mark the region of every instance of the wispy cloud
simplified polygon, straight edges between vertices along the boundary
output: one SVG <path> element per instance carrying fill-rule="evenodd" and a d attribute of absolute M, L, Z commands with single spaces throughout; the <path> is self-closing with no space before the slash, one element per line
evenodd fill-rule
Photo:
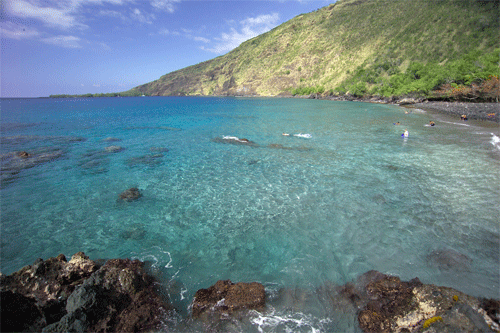
<path fill-rule="evenodd" d="M 219 54 L 226 53 L 239 46 L 243 42 L 257 36 L 270 30 L 276 26 L 279 20 L 279 13 L 273 13 L 245 19 L 239 22 L 239 30 L 232 26 L 229 33 L 222 33 L 220 37 L 214 39 L 218 41 L 213 47 L 201 47 L 203 50 Z M 230 21 L 229 24 L 235 24 L 235 21 Z"/>
<path fill-rule="evenodd" d="M 60 35 L 58 36 L 50 37 L 46 38 L 42 38 L 41 41 L 45 43 L 54 45 L 66 48 L 82 48 L 81 43 L 80 45 L 81 40 L 79 37 L 73 36 L 66 36 Z"/>
<path fill-rule="evenodd" d="M 203 37 L 196 36 L 192 38 L 194 39 L 192 40 L 199 41 L 205 43 L 209 43 L 210 41 L 211 40 Z"/>
<path fill-rule="evenodd" d="M 42 3 L 38 1 L 12 0 L 6 0 L 5 7 L 10 14 L 19 17 L 39 20 L 46 25 L 57 28 L 67 29 L 75 27 L 82 28 L 86 28 L 89 26 L 77 21 L 77 20 L 73 13 L 75 7 L 72 3 L 67 1 L 51 2 L 46 2 Z"/>
<path fill-rule="evenodd" d="M 95 15 L 105 16 L 119 18 L 125 21 L 132 19 L 147 24 L 152 24 L 156 17 L 153 13 L 148 13 L 148 6 L 141 9 L 137 8 L 140 3 L 142 5 L 144 0 L 2 0 L 5 6 L 5 10 L 9 15 L 21 18 L 39 20 L 43 25 L 53 28 L 67 30 L 76 28 L 81 30 L 89 28 L 87 14 L 91 13 Z M 181 0 L 149 0 L 149 11 L 154 10 L 172 13 L 175 11 L 175 5 L 181 2 Z M 108 8 L 96 8 L 107 4 L 122 7 L 121 11 L 111 10 Z M 130 5 L 136 6 L 130 9 Z M 129 11 L 129 15 L 123 14 Z"/>
<path fill-rule="evenodd" d="M 105 17 L 118 19 L 125 23 L 137 22 L 144 24 L 151 25 L 157 18 L 153 11 L 162 11 L 170 13 L 174 12 L 175 6 L 182 0 L 42 0 L 1 0 L 4 11 L 1 24 L 3 38 L 22 40 L 36 40 L 48 44 L 68 48 L 80 48 L 85 45 L 98 45 L 105 50 L 111 50 L 107 44 L 97 41 L 86 40 L 97 35 L 92 33 L 92 23 Z"/>
<path fill-rule="evenodd" d="M 133 8 L 132 13 L 130 15 L 131 18 L 138 21 L 142 23 L 148 24 L 152 24 L 154 19 L 156 18 L 154 14 L 151 14 L 143 12 L 137 8 Z"/>
<path fill-rule="evenodd" d="M 173 31 L 163 28 L 158 31 L 159 36 L 160 35 L 167 36 L 181 36 L 185 38 L 199 42 L 208 43 L 212 40 L 209 39 L 201 36 L 197 36 L 193 35 L 194 31 L 190 29 L 181 28 L 180 31 L 175 30 Z"/>
<path fill-rule="evenodd" d="M 175 11 L 175 6 L 173 6 L 177 3 L 180 3 L 180 0 L 151 0 L 150 2 L 152 7 L 153 7 L 158 10 L 166 11 L 172 13 Z"/>
<path fill-rule="evenodd" d="M 16 24 L 12 22 L 7 21 L 2 23 L 1 21 L 0 26 L 2 30 L 2 37 L 7 38 L 19 40 L 24 39 L 28 39 L 36 37 L 40 35 L 40 34 L 36 29 L 30 28 L 24 25 Z"/>

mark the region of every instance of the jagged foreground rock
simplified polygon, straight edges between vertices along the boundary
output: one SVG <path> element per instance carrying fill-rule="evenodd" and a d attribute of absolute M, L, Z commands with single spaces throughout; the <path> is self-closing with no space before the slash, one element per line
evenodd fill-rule
<path fill-rule="evenodd" d="M 1 324 L 0 331 L 49 332 L 133 332 L 168 331 L 170 322 L 175 320 L 176 314 L 169 301 L 159 296 L 152 277 L 145 273 L 143 261 L 125 259 L 110 259 L 103 265 L 90 259 L 82 252 L 77 252 L 68 263 L 64 255 L 45 260 L 39 259 L 34 263 L 8 276 L 1 276 Z M 342 310 L 345 314 L 357 316 L 359 327 L 366 332 L 499 332 L 500 304 L 498 300 L 474 298 L 451 288 L 422 283 L 416 278 L 408 282 L 374 271 L 369 271 L 354 281 L 341 286 L 327 283 L 315 290 L 328 312 Z M 264 286 L 259 283 L 234 283 L 229 280 L 219 280 L 210 288 L 197 290 L 191 305 L 192 321 L 198 322 L 207 330 L 223 331 L 231 326 L 231 322 L 240 322 L 245 319 L 249 311 L 266 313 L 266 294 Z M 307 302 L 308 291 L 301 291 L 299 297 L 294 296 L 298 291 L 284 289 L 279 292 L 280 302 L 287 307 L 298 302 Z"/>
<path fill-rule="evenodd" d="M 63 255 L 44 261 L 40 259 L 30 266 L 25 267 L 13 274 L 1 277 L 1 331 L 48 332 L 130 332 L 159 330 L 163 325 L 163 320 L 168 318 L 168 312 L 172 310 L 172 306 L 160 298 L 154 289 L 153 278 L 144 272 L 144 263 L 137 260 L 121 259 L 108 260 L 102 267 L 79 251 L 68 263 Z"/>

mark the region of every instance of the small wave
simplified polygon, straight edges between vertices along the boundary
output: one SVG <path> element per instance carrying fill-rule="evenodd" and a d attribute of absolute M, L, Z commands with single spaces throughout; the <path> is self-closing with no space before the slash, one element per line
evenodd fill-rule
<path fill-rule="evenodd" d="M 450 124 L 463 126 L 470 127 L 470 125 L 462 123 L 451 122 L 447 121 L 441 121 L 441 122 Z"/>
<path fill-rule="evenodd" d="M 490 141 L 495 147 L 496 148 L 500 150 L 500 138 L 493 133 L 491 133 L 492 137 Z"/>
<path fill-rule="evenodd" d="M 301 133 L 297 133 L 299 134 L 293 134 L 293 136 L 305 138 L 312 138 L 312 135 L 307 133 L 303 134 Z"/>
<path fill-rule="evenodd" d="M 223 136 L 223 140 L 231 140 L 241 142 L 247 142 L 246 140 L 238 138 L 239 137 L 231 136 Z"/>
<path fill-rule="evenodd" d="M 411 111 L 417 113 L 426 113 L 426 111 L 421 109 L 415 108 Z"/>

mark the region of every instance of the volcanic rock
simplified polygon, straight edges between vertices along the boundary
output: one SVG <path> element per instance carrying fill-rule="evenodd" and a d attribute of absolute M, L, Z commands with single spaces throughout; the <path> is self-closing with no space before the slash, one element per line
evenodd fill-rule
<path fill-rule="evenodd" d="M 98 268 L 97 264 L 91 260 L 82 252 L 77 252 L 68 263 L 65 256 L 61 254 L 57 257 L 45 260 L 37 259 L 33 265 L 27 266 L 8 276 L 1 276 L 2 306 L 1 310 L 2 324 L 2 331 L 40 331 L 42 327 L 59 320 L 65 315 L 65 303 L 68 297 L 83 280 L 91 276 Z M 24 309 L 30 309 L 29 315 L 25 312 L 18 312 Z M 27 318 L 18 318 L 19 313 Z M 3 319 L 9 318 L 6 325 Z"/>
<path fill-rule="evenodd" d="M 192 305 L 192 313 L 193 317 L 199 317 L 205 313 L 214 313 L 223 316 L 230 314 L 238 310 L 247 309 L 259 309 L 264 307 L 265 303 L 265 293 L 264 286 L 258 282 L 246 283 L 241 282 L 237 283 L 233 283 L 229 280 L 218 280 L 216 284 L 206 289 L 201 289 L 196 292 Z"/>
<path fill-rule="evenodd" d="M 133 332 L 159 329 L 167 313 L 172 307 L 163 301 L 154 291 L 154 279 L 146 274 L 143 269 L 144 263 L 137 260 L 123 259 L 111 259 L 97 271 L 71 294 L 67 301 L 66 308 L 67 314 L 58 322 L 46 327 L 43 332 L 82 331 L 104 332 L 108 331 Z"/>
<path fill-rule="evenodd" d="M 338 289 L 332 300 L 341 303 L 335 299 L 339 297 L 351 302 L 354 308 L 359 309 L 358 320 L 361 329 L 365 332 L 375 333 L 396 332 L 484 332 L 499 331 L 499 326 L 495 319 L 498 314 L 498 300 L 485 300 L 481 302 L 476 298 L 462 293 L 452 288 L 436 286 L 431 284 L 423 284 L 416 278 L 408 282 L 402 281 L 397 277 L 386 275 L 376 271 L 369 271 L 361 276 L 354 282 L 348 283 Z"/>

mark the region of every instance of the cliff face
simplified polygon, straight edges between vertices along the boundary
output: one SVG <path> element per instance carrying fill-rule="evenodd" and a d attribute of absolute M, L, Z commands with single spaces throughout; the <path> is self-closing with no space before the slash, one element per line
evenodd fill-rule
<path fill-rule="evenodd" d="M 495 0 L 488 1 L 470 0 L 445 0 L 441 1 L 427 0 L 340 0 L 335 3 L 311 13 L 300 15 L 266 33 L 245 42 L 231 52 L 217 58 L 167 74 L 155 81 L 133 88 L 131 92 L 162 96 L 175 95 L 214 95 L 275 96 L 281 94 L 290 94 L 294 89 L 307 88 L 320 93 L 338 88 L 344 83 L 358 76 L 365 80 L 369 87 L 407 70 L 411 62 L 417 61 L 426 64 L 444 65 L 472 51 L 483 53 L 492 52 L 498 43 L 499 19 L 499 2 Z"/>

